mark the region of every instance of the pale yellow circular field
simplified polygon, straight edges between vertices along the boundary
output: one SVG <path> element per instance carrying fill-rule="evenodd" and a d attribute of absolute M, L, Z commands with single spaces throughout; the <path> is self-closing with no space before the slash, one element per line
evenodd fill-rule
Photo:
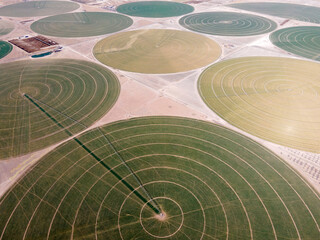
<path fill-rule="evenodd" d="M 227 121 L 245 131 L 264 139 L 286 146 L 307 151 L 320 153 L 320 80 L 319 76 L 320 68 L 320 64 L 313 62 L 286 58 L 268 57 L 248 57 L 228 60 L 212 65 L 203 72 L 199 80 L 199 90 L 202 97 L 209 107 Z"/>
<path fill-rule="evenodd" d="M 174 30 L 154 29 L 146 29 L 119 33 L 106 38 L 98 42 L 95 46 L 93 50 L 94 55 L 98 60 L 104 64 L 114 68 L 132 72 L 149 73 L 156 74 L 182 72 L 199 68 L 207 65 L 218 59 L 221 53 L 221 49 L 216 42 L 204 36 L 190 32 Z"/>

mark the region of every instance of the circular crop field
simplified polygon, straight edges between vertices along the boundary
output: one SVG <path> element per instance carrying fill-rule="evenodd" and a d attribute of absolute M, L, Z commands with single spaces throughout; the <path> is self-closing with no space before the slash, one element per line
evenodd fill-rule
<path fill-rule="evenodd" d="M 0 36 L 5 35 L 11 32 L 14 28 L 14 24 L 11 22 L 3 20 L 0 20 Z"/>
<path fill-rule="evenodd" d="M 320 64 L 313 62 L 299 60 L 286 58 L 266 57 L 245 57 L 224 61 L 211 66 L 204 71 L 199 79 L 198 85 L 201 96 L 209 107 L 228 122 L 243 130 L 266 140 L 297 149 L 313 152 L 320 153 L 320 113 L 318 110 L 320 106 L 320 84 L 318 75 L 315 73 L 320 71 Z"/>
<path fill-rule="evenodd" d="M 90 131 L 60 146 L 45 156 L 0 199 L 0 238 L 21 239 L 79 239 L 83 238 L 98 239 L 230 239 L 235 238 L 240 239 L 319 239 L 320 197 L 300 176 L 283 161 L 265 148 L 246 137 L 220 126 L 196 120 L 168 117 L 151 117 L 134 119 L 113 123 Z"/>
<path fill-rule="evenodd" d="M 31 25 L 31 29 L 37 33 L 51 36 L 64 37 L 85 37 L 101 35 L 105 34 L 112 33 L 125 29 L 132 25 L 133 21 L 128 17 L 118 14 L 113 13 L 93 12 L 78 12 L 74 13 L 70 13 L 57 15 L 44 18 L 39 20 L 35 22 Z"/>
<path fill-rule="evenodd" d="M 0 59 L 3 58 L 11 52 L 13 48 L 11 44 L 7 42 L 3 41 L 0 41 Z"/>
<path fill-rule="evenodd" d="M 320 61 L 320 27 L 310 26 L 303 26 L 301 27 L 293 27 L 282 29 L 272 33 L 270 36 L 270 39 L 274 45 L 287 51 L 300 56 L 315 60 Z"/>
<path fill-rule="evenodd" d="M 124 14 L 132 16 L 144 17 L 157 18 L 171 17 L 176 16 L 180 16 L 191 12 L 195 9 L 191 6 L 186 4 L 174 2 L 162 1 L 143 1 L 139 2 L 134 2 L 121 5 L 117 7 L 117 11 Z"/>
<path fill-rule="evenodd" d="M 215 35 L 230 36 L 246 36 L 262 34 L 267 33 L 276 29 L 277 25 L 274 21 L 268 19 L 263 17 L 248 14 L 229 12 L 203 12 L 189 15 L 182 17 L 179 21 L 180 25 L 190 30 L 207 34 Z"/>
<path fill-rule="evenodd" d="M 73 134 L 85 129 L 84 125 L 89 126 L 105 114 L 114 105 L 119 93 L 119 84 L 115 75 L 105 68 L 93 63 L 85 61 L 62 59 L 48 60 L 20 61 L 0 65 L 0 159 L 21 155 L 30 152 L 41 149 L 69 137 L 68 131 Z M 82 124 L 77 124 L 75 120 L 80 122 Z"/>
<path fill-rule="evenodd" d="M 8 5 L 0 8 L 0 16 L 21 17 L 30 17 L 43 16 L 52 15 L 69 12 L 73 11 L 79 8 L 79 4 L 73 2 L 67 1 L 30 1 L 28 2 L 24 2 Z"/>
<path fill-rule="evenodd" d="M 306 22 L 316 23 L 320 23 L 320 8 L 306 5 L 292 4 L 288 3 L 268 2 L 252 2 L 248 3 L 237 3 L 228 5 L 228 6 L 239 9 L 256 12 L 269 15 L 274 16 L 290 19 L 293 19 Z"/>
<path fill-rule="evenodd" d="M 205 66 L 218 59 L 221 53 L 221 49 L 217 43 L 207 37 L 197 34 L 189 32 L 174 30 L 152 29 L 146 29 L 144 30 L 139 30 L 119 33 L 106 38 L 98 42 L 93 49 L 94 56 L 102 63 L 114 68 L 132 72 L 149 73 L 171 73 L 188 71 Z"/>

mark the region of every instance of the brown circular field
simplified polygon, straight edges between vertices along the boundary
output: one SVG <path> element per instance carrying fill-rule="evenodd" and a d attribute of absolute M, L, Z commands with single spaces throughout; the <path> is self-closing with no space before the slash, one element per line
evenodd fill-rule
<path fill-rule="evenodd" d="M 15 27 L 13 23 L 8 21 L 2 20 L 0 20 L 0 36 L 5 35 L 11 32 L 14 28 Z"/>
<path fill-rule="evenodd" d="M 174 30 L 152 29 L 146 29 L 144 30 L 139 30 L 119 33 L 106 38 L 98 42 L 94 48 L 93 52 L 95 57 L 104 64 L 114 68 L 132 72 L 148 73 L 155 74 L 168 73 L 183 72 L 199 68 L 207 65 L 218 59 L 221 53 L 221 49 L 216 42 L 204 36 L 189 32 Z"/>

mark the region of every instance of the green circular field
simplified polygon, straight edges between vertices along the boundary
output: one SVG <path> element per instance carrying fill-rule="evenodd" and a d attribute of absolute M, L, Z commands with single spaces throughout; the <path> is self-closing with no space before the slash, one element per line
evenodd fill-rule
<path fill-rule="evenodd" d="M 203 12 L 189 15 L 182 17 L 179 21 L 180 25 L 190 30 L 202 33 L 214 35 L 231 36 L 246 36 L 262 34 L 267 33 L 276 29 L 277 25 L 275 22 L 266 18 L 254 15 L 240 13 L 228 12 Z"/>
<path fill-rule="evenodd" d="M 248 3 L 237 3 L 228 5 L 228 6 L 239 9 L 270 15 L 289 19 L 293 19 L 306 22 L 316 23 L 320 23 L 320 8 L 306 5 L 292 4 L 288 3 L 268 2 L 252 2 Z"/>
<path fill-rule="evenodd" d="M 11 44 L 7 42 L 3 41 L 0 41 L 0 59 L 3 58 L 11 52 L 13 48 Z"/>
<path fill-rule="evenodd" d="M 114 105 L 119 93 L 119 84 L 115 75 L 105 68 L 91 62 L 67 59 L 58 59 L 56 60 L 45 60 L 19 61 L 0 65 L 0 159 L 21 155 L 46 147 L 69 137 L 68 133 L 64 129 L 74 134 L 86 128 L 82 125 L 88 126 L 92 124 L 104 115 Z M 77 124 L 74 120 L 78 121 L 84 125 Z M 58 125 L 55 121 L 62 125 L 62 127 Z M 29 100 L 26 96 L 30 96 Z"/>
<path fill-rule="evenodd" d="M 280 48 L 297 55 L 311 59 L 315 60 L 320 61 L 320 27 L 308 26 L 304 26 L 300 27 L 292 27 L 279 30 L 274 32 L 270 35 L 270 39 L 273 44 Z"/>
<path fill-rule="evenodd" d="M 3 20 L 0 20 L 0 36 L 5 35 L 11 32 L 14 28 L 14 24 L 11 22 Z"/>
<path fill-rule="evenodd" d="M 103 39 L 96 44 L 93 50 L 94 55 L 98 60 L 104 64 L 114 68 L 132 72 L 149 73 L 171 73 L 188 71 L 205 66 L 217 60 L 221 53 L 221 49 L 216 42 L 204 36 L 190 32 L 174 30 L 154 29 L 146 29 L 119 33 Z"/>
<path fill-rule="evenodd" d="M 28 17 L 45 16 L 52 15 L 69 12 L 73 11 L 79 8 L 80 7 L 78 3 L 67 1 L 29 1 L 27 2 L 22 2 L 5 6 L 0 8 L 0 16 L 19 17 Z"/>
<path fill-rule="evenodd" d="M 60 146 L 44 157 L 0 199 L 0 238 L 5 239 L 114 239 L 286 239 L 319 239 L 320 209 L 320 196 L 292 169 L 282 160 L 260 145 L 246 137 L 223 127 L 196 120 L 171 117 L 148 117 L 128 120 L 114 123 L 92 130 Z"/>
<path fill-rule="evenodd" d="M 179 16 L 193 12 L 194 8 L 191 6 L 186 4 L 174 2 L 162 1 L 143 1 L 139 2 L 134 2 L 121 5 L 117 7 L 117 11 L 124 14 L 132 16 L 144 17 L 155 18 L 163 18 L 168 17 Z"/>
<path fill-rule="evenodd" d="M 224 61 L 211 66 L 204 71 L 200 76 L 198 84 L 200 95 L 208 106 L 220 116 L 233 125 L 249 133 L 272 142 L 286 146 L 306 151 L 320 153 L 320 113 L 318 110 L 320 106 L 320 83 L 318 75 L 315 73 L 320 71 L 320 64 L 313 62 L 299 60 L 286 58 L 266 57 L 246 57 Z"/>
<path fill-rule="evenodd" d="M 42 34 L 51 36 L 64 37 L 85 37 L 101 35 L 105 34 L 112 33 L 125 29 L 132 25 L 133 21 L 128 17 L 118 14 L 113 13 L 93 12 L 78 12 L 74 13 L 70 13 L 52 16 L 41 19 L 35 22 L 31 25 L 31 29 L 35 32 Z"/>

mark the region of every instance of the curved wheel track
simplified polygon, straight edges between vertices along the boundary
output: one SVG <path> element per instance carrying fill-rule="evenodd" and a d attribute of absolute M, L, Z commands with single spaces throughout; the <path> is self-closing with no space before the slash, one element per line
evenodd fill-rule
<path fill-rule="evenodd" d="M 101 128 L 121 155 L 139 178 L 151 197 L 162 208 L 159 215 L 124 184 L 124 180 L 140 194 L 144 193 L 131 174 L 109 146 L 98 129 L 93 129 L 79 137 L 80 141 L 114 171 L 123 178 L 120 180 L 98 162 L 74 140 L 70 140 L 41 159 L 0 201 L 0 210 L 2 214 L 0 221 L 0 237 L 8 237 L 23 239 L 34 237 L 45 239 L 76 239 L 81 236 L 93 239 L 130 239 L 134 238 L 149 239 L 191 239 L 226 239 L 231 239 L 235 237 L 243 239 L 278 239 L 282 238 L 313 239 L 319 238 L 320 200 L 319 195 L 294 171 L 280 159 L 260 145 L 246 137 L 220 126 L 196 120 L 170 117 L 147 117 L 112 123 Z"/>

